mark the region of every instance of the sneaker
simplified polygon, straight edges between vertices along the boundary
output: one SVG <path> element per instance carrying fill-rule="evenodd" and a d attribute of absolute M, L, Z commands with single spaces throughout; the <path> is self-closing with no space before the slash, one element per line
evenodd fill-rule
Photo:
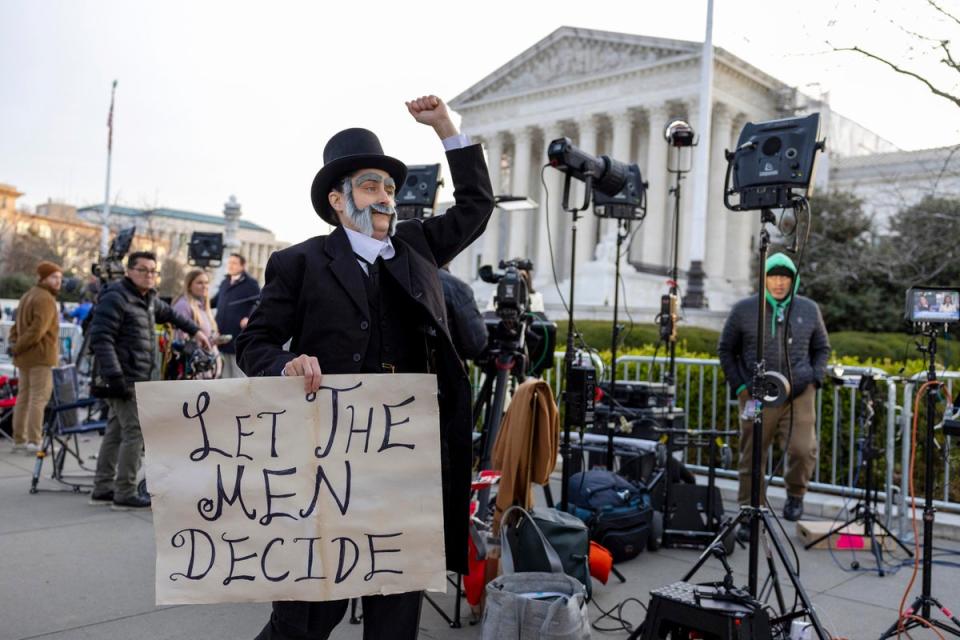
<path fill-rule="evenodd" d="M 102 492 L 93 492 L 90 497 L 88 504 L 96 506 L 110 506 L 113 502 L 114 494 L 112 490 Z"/>
<path fill-rule="evenodd" d="M 12 454 L 18 454 L 26 452 L 26 444 L 15 444 L 11 447 L 10 452 Z"/>
<path fill-rule="evenodd" d="M 789 521 L 797 521 L 803 516 L 803 503 L 802 498 L 788 496 L 783 509 L 783 518 Z"/>
<path fill-rule="evenodd" d="M 23 453 L 28 456 L 36 456 L 41 447 L 35 443 L 26 443 Z"/>
<path fill-rule="evenodd" d="M 111 506 L 111 510 L 118 511 L 143 510 L 149 510 L 151 507 L 151 499 L 147 496 L 135 495 L 130 497 L 122 499 L 114 499 Z"/>
<path fill-rule="evenodd" d="M 750 539 L 750 529 L 749 525 L 745 523 L 741 523 L 738 527 L 736 533 L 736 540 L 742 543 L 748 544 Z"/>

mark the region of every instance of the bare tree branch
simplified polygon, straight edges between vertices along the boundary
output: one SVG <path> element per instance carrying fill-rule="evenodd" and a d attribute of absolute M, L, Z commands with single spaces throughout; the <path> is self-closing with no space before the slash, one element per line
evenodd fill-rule
<path fill-rule="evenodd" d="M 960 19 L 941 7 L 933 0 L 927 0 L 928 4 L 944 16 L 960 25 Z"/>
<path fill-rule="evenodd" d="M 950 40 L 945 40 L 940 42 L 940 47 L 944 52 L 947 58 L 941 61 L 948 65 L 955 70 L 960 70 L 957 63 L 953 57 L 951 52 L 949 48 Z"/>
<path fill-rule="evenodd" d="M 896 72 L 913 78 L 923 83 L 932 93 L 945 99 L 960 107 L 960 96 L 955 96 L 938 88 L 922 76 L 910 70 L 904 69 L 880 56 L 856 46 L 850 47 L 835 48 L 836 51 L 850 51 L 859 53 L 865 56 L 878 61 L 886 65 Z"/>

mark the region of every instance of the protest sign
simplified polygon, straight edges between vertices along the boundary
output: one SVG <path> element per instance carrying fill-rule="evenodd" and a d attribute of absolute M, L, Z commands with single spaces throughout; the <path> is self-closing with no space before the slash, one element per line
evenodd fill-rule
<path fill-rule="evenodd" d="M 282 377 L 136 383 L 136 396 L 145 441 L 147 486 L 152 498 L 157 553 L 156 595 L 158 604 L 293 600 L 317 601 L 420 590 L 445 591 L 445 574 L 439 428 L 436 377 L 423 374 L 325 375 L 317 394 L 304 394 L 302 379 Z"/>

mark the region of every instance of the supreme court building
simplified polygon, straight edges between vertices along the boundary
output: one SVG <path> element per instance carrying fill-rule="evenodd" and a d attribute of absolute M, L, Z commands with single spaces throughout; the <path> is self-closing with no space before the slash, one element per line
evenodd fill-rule
<path fill-rule="evenodd" d="M 534 281 L 550 308 L 560 309 L 550 265 L 550 252 L 563 295 L 567 295 L 571 259 L 570 215 L 560 209 L 564 174 L 545 165 L 548 142 L 565 135 L 584 151 L 639 165 L 647 186 L 648 213 L 622 261 L 626 306 L 642 310 L 658 308 L 672 258 L 673 174 L 668 172 L 668 144 L 663 133 L 668 122 L 681 117 L 696 129 L 699 118 L 700 60 L 703 43 L 562 27 L 462 92 L 450 104 L 462 117 L 461 129 L 485 147 L 495 193 L 526 196 L 537 203 L 537 210 L 507 212 L 497 208 L 485 234 L 452 264 L 452 272 L 473 283 L 478 265 L 518 256 L 534 261 Z M 692 245 L 703 242 L 706 302 L 711 312 L 722 311 L 751 291 L 750 268 L 759 222 L 756 212 L 735 213 L 725 209 L 722 197 L 726 166 L 723 150 L 732 148 L 743 124 L 819 111 L 828 150 L 818 161 L 818 188 L 825 187 L 833 160 L 897 151 L 895 146 L 854 122 L 831 111 L 825 99 L 810 97 L 721 48 L 715 48 L 710 135 L 698 143 L 709 145 L 708 200 L 704 225 L 692 226 L 696 169 L 687 174 L 682 184 L 678 261 L 681 291 L 685 286 Z M 576 251 L 576 303 L 578 317 L 610 317 L 614 288 L 615 221 L 596 219 L 591 210 L 579 221 Z M 485 300 L 491 289 L 475 283 L 478 299 Z"/>

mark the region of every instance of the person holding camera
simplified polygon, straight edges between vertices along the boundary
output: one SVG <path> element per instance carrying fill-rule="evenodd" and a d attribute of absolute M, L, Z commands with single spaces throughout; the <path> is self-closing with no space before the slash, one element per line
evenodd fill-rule
<path fill-rule="evenodd" d="M 745 298 L 734 305 L 724 325 L 718 344 L 718 355 L 727 382 L 738 397 L 741 421 L 738 504 L 750 504 L 753 424 L 756 408 L 750 394 L 757 345 L 756 322 L 760 300 L 764 300 L 768 327 L 763 356 L 767 371 L 778 372 L 790 380 L 792 387 L 789 401 L 778 407 L 763 407 L 762 457 L 760 467 L 764 468 L 766 452 L 778 432 L 787 447 L 788 458 L 785 479 L 787 498 L 783 512 L 784 519 L 798 521 L 803 515 L 803 500 L 816 463 L 817 442 L 815 428 L 816 417 L 815 402 L 816 389 L 822 384 L 830 351 L 828 336 L 819 307 L 811 299 L 797 295 L 799 283 L 796 266 L 787 255 L 779 253 L 769 257 L 765 264 L 766 286 L 762 295 Z M 741 527 L 737 537 L 746 538 L 749 529 Z"/>
<path fill-rule="evenodd" d="M 172 306 L 173 310 L 182 317 L 190 319 L 199 328 L 201 332 L 209 337 L 214 344 L 210 352 L 211 360 L 217 364 L 212 368 L 203 371 L 193 372 L 183 371 L 184 374 L 190 373 L 190 379 L 211 379 L 219 377 L 222 367 L 222 363 L 218 349 L 216 345 L 219 337 L 218 326 L 211 307 L 209 294 L 210 280 L 208 274 L 202 269 L 195 269 L 188 272 L 185 278 L 184 288 L 180 296 L 174 301 Z M 176 341 L 183 342 L 189 339 L 185 332 L 178 330 L 174 336 Z"/>
<path fill-rule="evenodd" d="M 329 140 L 323 152 L 324 165 L 313 180 L 311 195 L 314 210 L 334 231 L 271 254 L 260 302 L 237 341 L 238 362 L 250 376 L 302 376 L 304 392 L 317 392 L 322 373 L 433 373 L 438 377 L 444 533 L 447 568 L 467 574 L 468 525 L 471 472 L 471 417 L 470 384 L 451 339 L 437 267 L 449 262 L 483 232 L 495 203 L 482 149 L 457 131 L 442 100 L 432 95 L 406 102 L 408 112 L 417 122 L 432 127 L 444 145 L 454 185 L 455 204 L 441 216 L 397 222 L 396 194 L 408 171 L 401 161 L 384 154 L 378 137 L 368 129 L 343 129 Z M 348 600 L 319 602 L 273 602 L 273 616 L 256 638 L 263 640 L 326 639 L 347 612 Z M 417 637 L 422 592 L 363 597 L 364 638 L 412 639 Z M 292 338 L 290 352 L 282 348 Z"/>
<path fill-rule="evenodd" d="M 14 444 L 11 452 L 24 452 L 29 455 L 35 454 L 39 449 L 42 437 L 44 410 L 51 396 L 53 388 L 52 368 L 59 363 L 59 316 L 56 299 L 61 289 L 62 269 L 52 262 L 42 261 L 37 267 L 38 282 L 19 300 L 15 321 L 9 333 L 10 350 L 15 365 L 19 370 L 18 396 L 13 413 L 13 428 Z"/>
<path fill-rule="evenodd" d="M 157 356 L 156 324 L 170 323 L 193 337 L 203 349 L 212 349 L 208 338 L 193 322 L 178 314 L 158 296 L 154 287 L 157 274 L 156 256 L 149 252 L 133 252 L 128 257 L 125 277 L 108 285 L 103 292 L 90 325 L 90 340 L 96 364 L 96 378 L 105 382 L 92 389 L 93 394 L 107 398 L 110 416 L 98 457 L 90 504 L 111 504 L 114 510 L 148 509 L 151 505 L 150 497 L 138 495 L 136 481 L 143 445 L 142 435 L 137 410 L 134 382 L 152 380 Z"/>

